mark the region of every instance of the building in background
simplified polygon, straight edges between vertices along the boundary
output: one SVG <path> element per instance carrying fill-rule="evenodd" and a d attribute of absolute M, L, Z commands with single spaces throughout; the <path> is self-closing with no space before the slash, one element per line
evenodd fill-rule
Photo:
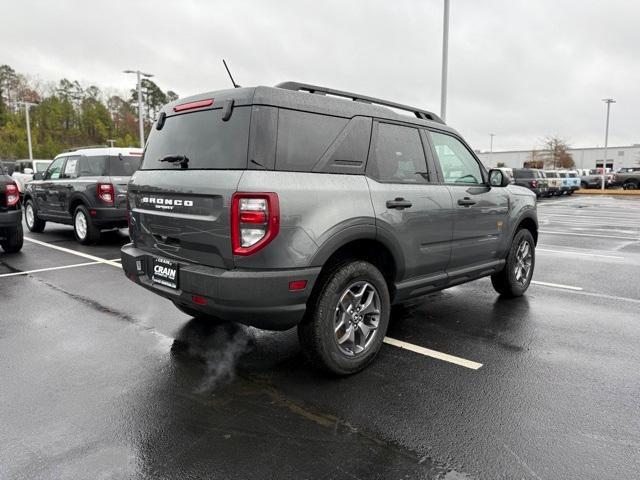
<path fill-rule="evenodd" d="M 513 168 L 522 168 L 526 162 L 534 162 L 548 156 L 549 152 L 545 150 L 520 150 L 512 151 L 476 152 L 481 161 L 488 167 L 503 166 Z M 609 146 L 607 152 L 607 161 L 606 167 L 612 169 L 616 169 L 624 167 L 636 167 L 640 166 L 640 144 L 634 144 L 630 146 Z M 567 150 L 571 155 L 575 164 L 574 168 L 585 169 L 590 169 L 602 167 L 604 151 L 604 147 L 588 147 L 586 148 L 572 148 Z"/>

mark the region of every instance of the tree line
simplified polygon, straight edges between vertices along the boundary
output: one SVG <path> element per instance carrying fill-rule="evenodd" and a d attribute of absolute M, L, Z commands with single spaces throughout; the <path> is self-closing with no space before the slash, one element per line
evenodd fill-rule
<path fill-rule="evenodd" d="M 29 110 L 33 153 L 34 158 L 50 159 L 66 149 L 86 145 L 113 145 L 117 147 L 138 146 L 138 96 L 136 88 L 131 90 L 128 97 L 115 94 L 107 95 L 97 85 L 83 86 L 79 82 L 63 78 L 57 83 L 44 85 L 17 72 L 8 65 L 0 65 L 0 159 L 10 160 L 28 157 L 28 151 L 25 108 L 21 102 L 36 103 Z M 145 132 L 151 127 L 163 105 L 178 98 L 177 94 L 171 90 L 164 92 L 150 78 L 141 81 Z"/>

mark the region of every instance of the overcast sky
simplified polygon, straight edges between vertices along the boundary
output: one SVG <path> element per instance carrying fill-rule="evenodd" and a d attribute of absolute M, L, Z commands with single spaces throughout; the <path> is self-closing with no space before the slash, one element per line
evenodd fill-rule
<path fill-rule="evenodd" d="M 385 98 L 439 112 L 443 0 L 269 0 L 185 1 L 171 0 L 126 1 L 108 0 L 3 0 L 0 34 L 0 63 L 43 81 L 56 81 L 63 77 L 106 88 L 131 89 L 135 79 L 120 72 L 124 69 L 139 69 L 153 73 L 160 88 L 174 90 L 181 96 L 230 86 L 220 58 L 226 58 L 237 82 L 244 86 L 272 85 L 285 80 L 303 81 Z M 632 0 L 451 0 L 448 113 L 447 122 L 461 132 L 475 149 L 489 150 L 489 133 L 495 133 L 494 150 L 530 149 L 551 133 L 563 136 L 574 146 L 595 146 L 604 144 L 605 106 L 601 99 L 612 96 L 619 102 L 612 106 L 610 145 L 640 144 L 640 2 Z"/>

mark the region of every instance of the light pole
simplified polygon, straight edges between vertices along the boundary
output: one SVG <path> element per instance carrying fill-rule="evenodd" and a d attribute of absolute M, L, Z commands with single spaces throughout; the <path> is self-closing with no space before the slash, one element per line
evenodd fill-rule
<path fill-rule="evenodd" d="M 19 101 L 15 103 L 18 105 L 22 105 L 25 107 L 26 125 L 28 145 L 29 160 L 33 160 L 32 142 L 31 138 L 30 121 L 30 117 L 29 112 L 29 108 L 38 104 L 30 102 L 23 101 Z"/>
<path fill-rule="evenodd" d="M 444 0 L 443 36 L 442 70 L 441 83 L 441 104 L 440 115 L 443 121 L 446 122 L 446 108 L 447 86 L 448 60 L 448 43 L 449 21 L 449 0 Z"/>
<path fill-rule="evenodd" d="M 143 103 L 141 85 L 141 78 L 144 77 L 148 78 L 153 77 L 153 74 L 144 73 L 139 70 L 125 70 L 124 73 L 130 74 L 135 73 L 137 76 L 137 87 L 138 109 L 139 130 L 140 142 L 140 147 L 144 149 L 144 136 L 143 113 Z"/>
<path fill-rule="evenodd" d="M 493 166 L 492 160 L 493 148 L 493 139 L 495 135 L 494 133 L 490 133 L 490 153 L 489 164 Z"/>
<path fill-rule="evenodd" d="M 607 157 L 608 139 L 609 129 L 610 107 L 612 103 L 617 103 L 614 99 L 609 98 L 601 100 L 607 104 L 606 119 L 605 135 L 604 154 L 603 162 L 602 179 L 602 187 L 601 185 L 602 190 L 605 190 L 606 167 Z"/>

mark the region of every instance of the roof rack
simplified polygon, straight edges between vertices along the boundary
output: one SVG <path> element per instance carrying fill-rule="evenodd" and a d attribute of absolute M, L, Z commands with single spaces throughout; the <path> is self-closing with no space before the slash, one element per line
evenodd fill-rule
<path fill-rule="evenodd" d="M 380 99 L 366 96 L 350 92 L 336 90 L 328 88 L 297 82 L 288 81 L 277 84 L 276 87 L 289 90 L 298 91 L 305 91 L 314 94 L 337 96 L 359 102 L 395 108 L 413 113 L 417 118 L 437 122 L 442 124 L 446 123 L 440 117 L 432 112 L 401 104 Z"/>
<path fill-rule="evenodd" d="M 90 145 L 86 146 L 83 146 L 73 147 L 65 150 L 61 153 L 66 153 L 76 151 L 81 149 L 100 148 L 109 148 L 109 146 L 107 145 Z"/>

